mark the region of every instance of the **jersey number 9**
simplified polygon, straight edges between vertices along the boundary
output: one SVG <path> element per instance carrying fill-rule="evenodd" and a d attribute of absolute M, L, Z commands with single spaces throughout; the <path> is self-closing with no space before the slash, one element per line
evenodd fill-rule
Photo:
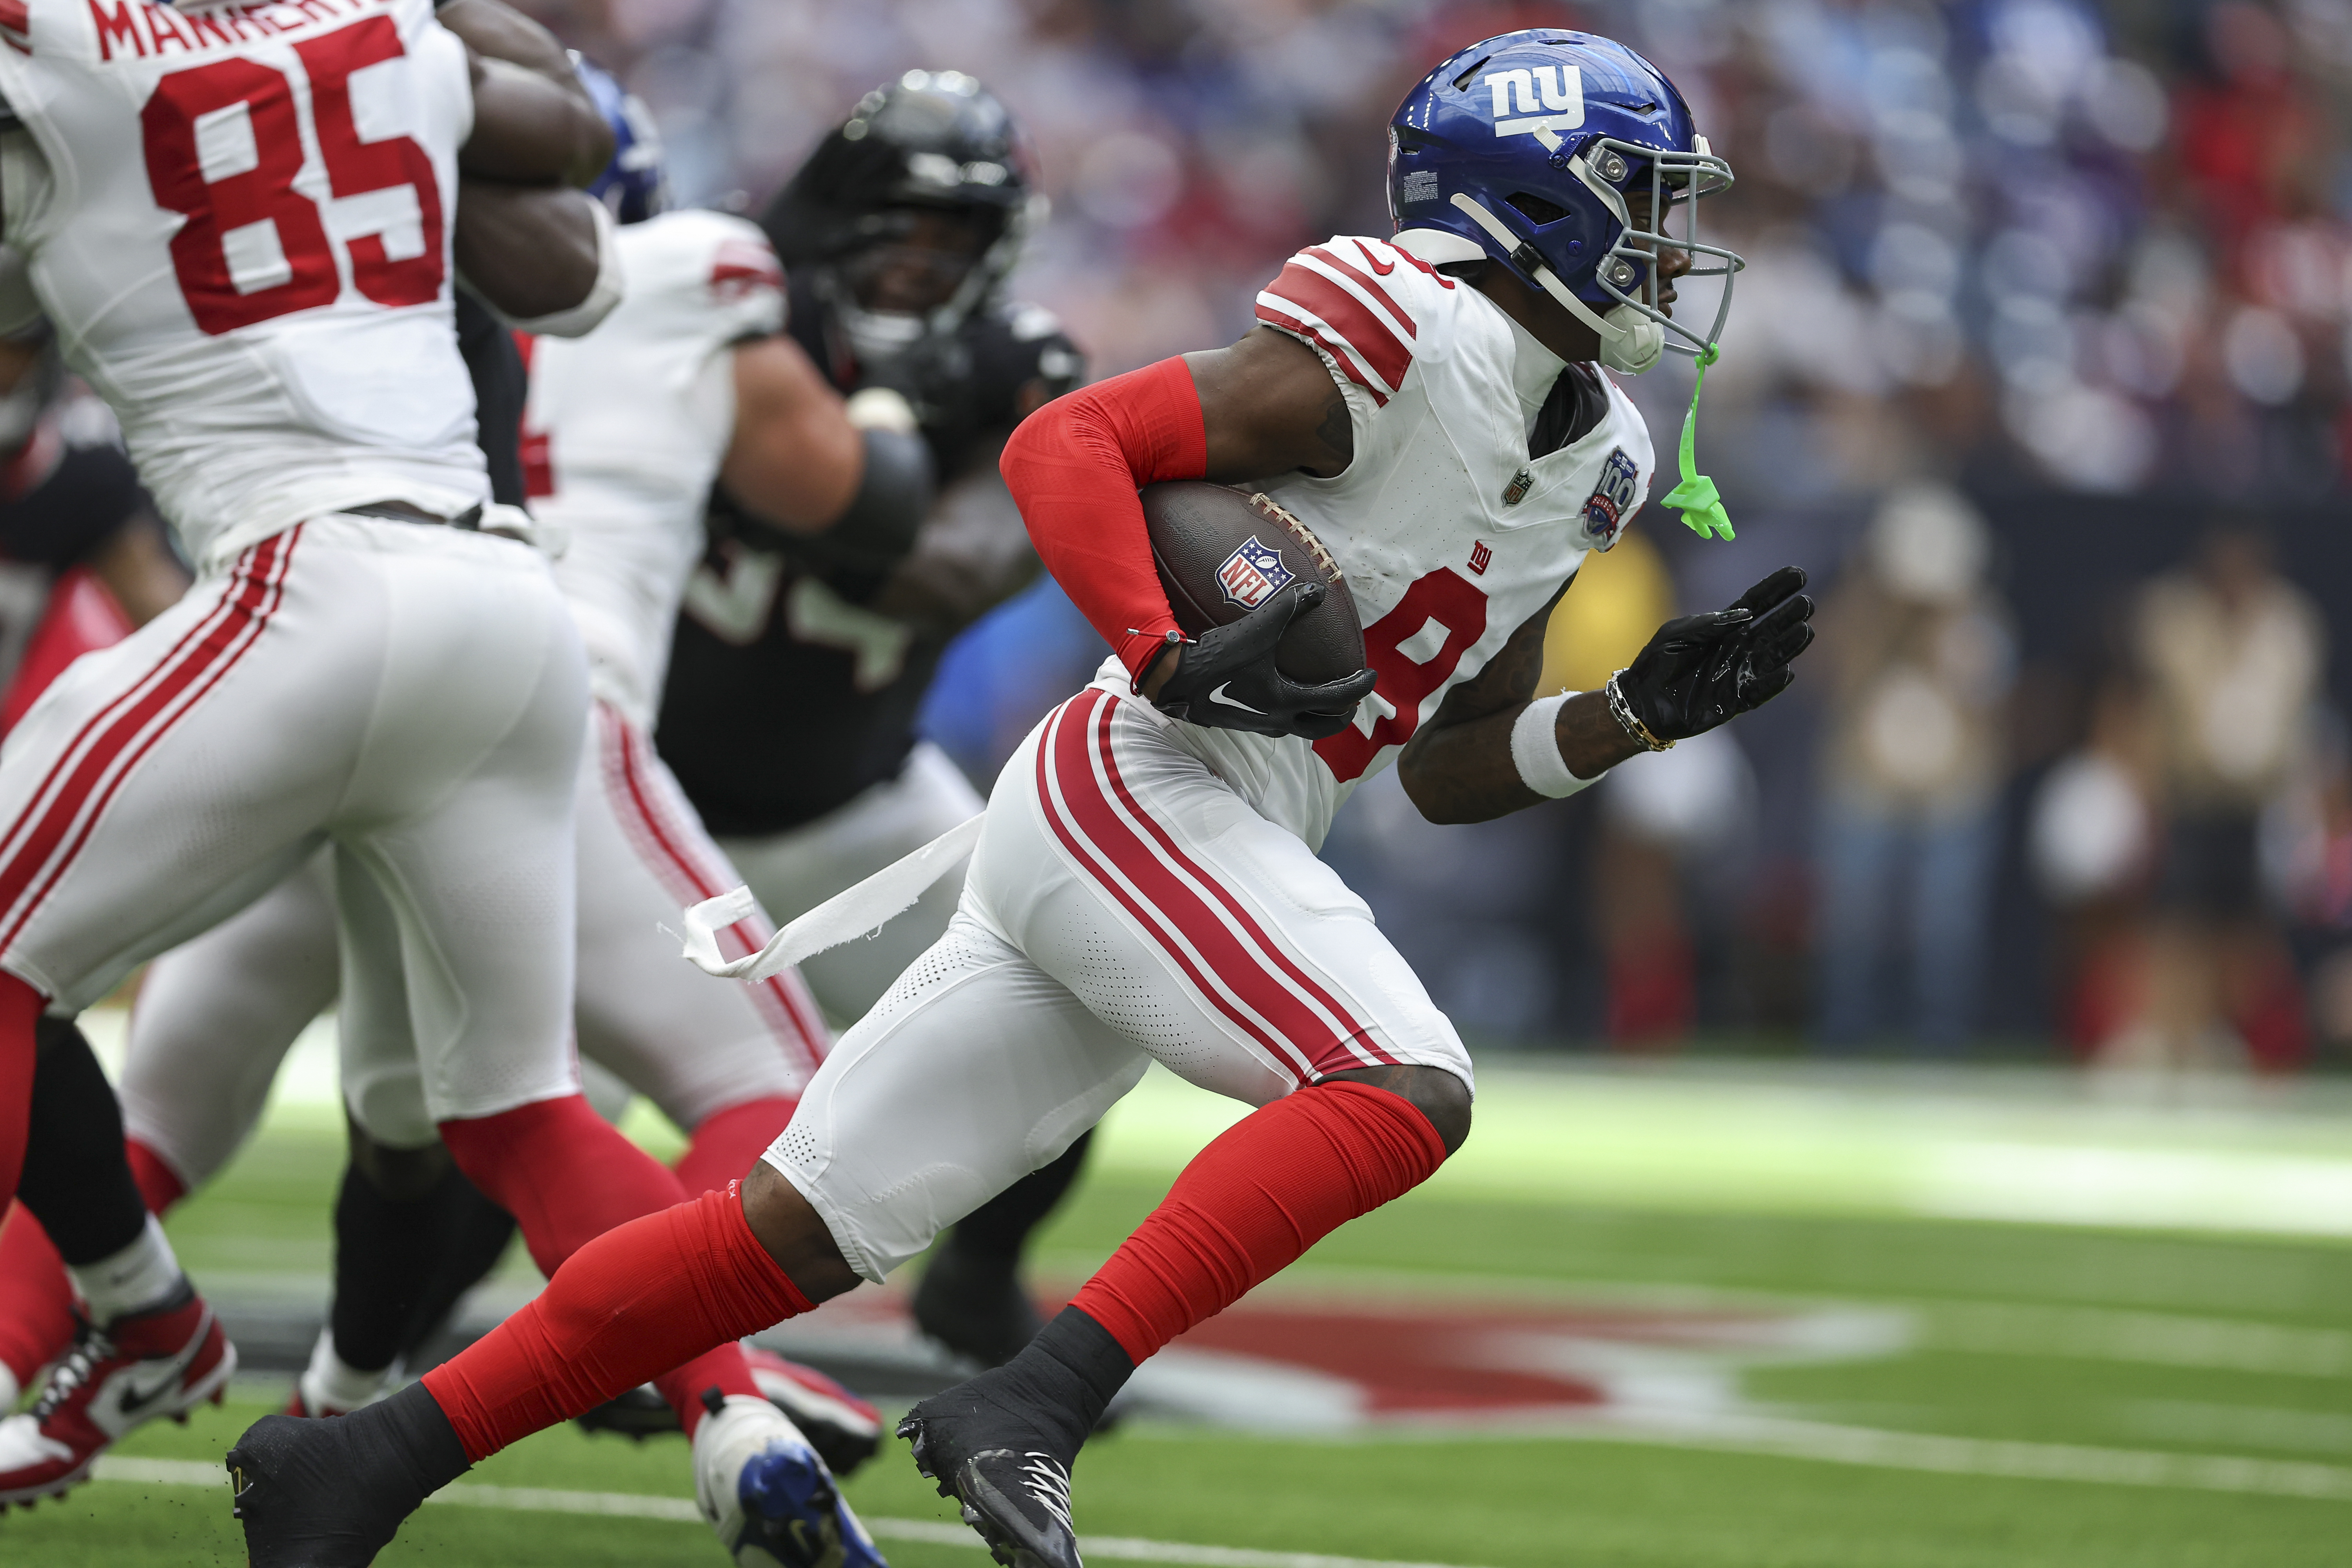
<path fill-rule="evenodd" d="M 182 293 L 200 331 L 215 335 L 337 300 L 342 285 L 320 205 L 294 187 L 306 156 L 292 86 L 285 73 L 253 59 L 228 58 L 164 76 L 142 110 L 145 161 L 157 205 L 187 218 L 168 245 Z M 407 135 L 363 142 L 355 124 L 349 83 L 352 73 L 405 53 L 394 22 L 381 15 L 294 46 L 310 84 L 313 129 L 334 198 L 408 186 L 414 190 L 424 245 L 415 256 L 392 258 L 380 232 L 347 240 L 352 284 L 371 301 L 393 307 L 427 303 L 438 297 L 446 271 L 440 188 L 429 156 Z M 242 105 L 246 115 L 253 161 L 236 172 L 207 180 L 198 142 L 198 121 Z"/>

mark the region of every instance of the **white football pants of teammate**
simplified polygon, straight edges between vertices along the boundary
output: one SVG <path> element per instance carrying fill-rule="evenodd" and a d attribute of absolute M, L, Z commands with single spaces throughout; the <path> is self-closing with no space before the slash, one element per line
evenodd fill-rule
<path fill-rule="evenodd" d="M 769 917 L 781 926 L 982 812 L 986 803 L 945 752 L 931 742 L 919 742 L 897 777 L 873 784 L 825 816 L 782 834 L 720 837 L 718 841 Z M 945 932 L 961 895 L 961 868 L 929 889 L 915 905 L 868 937 L 818 953 L 797 967 L 827 1015 L 843 1027 L 865 1016 L 908 966 Z"/>
<path fill-rule="evenodd" d="M 740 879 L 709 838 L 641 728 L 598 702 L 580 764 L 574 847 L 579 911 L 575 1016 L 579 1052 L 689 1131 L 712 1114 L 754 1100 L 797 1095 L 821 1058 L 826 1037 L 812 999 L 790 973 L 755 986 L 715 983 L 678 959 L 677 942 L 660 928 L 677 924 L 681 906 L 735 886 Z M 436 1138 L 404 1011 L 353 952 L 339 953 L 331 908 L 338 894 L 361 930 L 384 926 L 392 912 L 365 888 L 352 889 L 320 857 L 230 921 L 159 959 L 151 968 L 134 1012 L 121 1090 L 127 1132 L 162 1157 L 191 1189 L 220 1170 L 257 1122 L 279 1065 L 300 1031 L 341 993 L 341 1062 L 345 1102 L 353 1121 L 377 1142 L 394 1148 L 423 1148 Z M 598 1110 L 616 1115 L 614 1098 L 598 1093 Z M 743 940 L 765 940 L 750 921 Z"/>

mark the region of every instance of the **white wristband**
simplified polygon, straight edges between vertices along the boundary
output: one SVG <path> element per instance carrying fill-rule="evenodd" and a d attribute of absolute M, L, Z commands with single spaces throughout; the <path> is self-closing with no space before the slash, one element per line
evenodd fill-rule
<path fill-rule="evenodd" d="M 1560 752 L 1555 732 L 1558 713 L 1564 703 L 1578 693 L 1569 692 L 1536 700 L 1524 709 L 1512 728 L 1511 755 L 1521 781 L 1537 795 L 1559 799 L 1578 793 L 1596 781 L 1575 777 Z"/>

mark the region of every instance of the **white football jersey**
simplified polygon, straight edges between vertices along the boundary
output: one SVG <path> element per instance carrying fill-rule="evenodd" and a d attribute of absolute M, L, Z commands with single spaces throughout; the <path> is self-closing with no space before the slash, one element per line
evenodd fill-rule
<path fill-rule="evenodd" d="M 68 362 L 113 405 L 143 479 L 194 560 L 210 565 L 310 515 L 391 500 L 452 516 L 488 498 L 469 380 L 455 343 L 448 245 L 457 198 L 456 152 L 471 132 L 473 109 L 465 47 L 435 20 L 430 0 L 316 0 L 174 6 L 139 0 L 0 0 L 0 91 L 24 128 L 0 134 L 0 188 L 7 241 L 23 254 Z"/>
<path fill-rule="evenodd" d="M 1257 487 L 1307 524 L 1337 561 L 1364 626 L 1367 661 L 1380 678 L 1349 729 L 1319 742 L 1176 724 L 1172 734 L 1268 816 L 1318 848 L 1334 814 L 1360 781 L 1384 768 L 1456 685 L 1475 676 L 1566 582 L 1591 548 L 1608 549 L 1647 497 L 1654 451 L 1640 413 L 1606 375 L 1609 412 L 1590 433 L 1539 459 L 1529 459 L 1529 429 L 1563 364 L 1470 285 L 1443 276 L 1393 243 L 1344 236 L 1300 252 L 1257 298 L 1256 319 L 1315 347 L 1348 399 L 1353 430 L 1354 458 L 1341 476 L 1323 480 L 1297 471 L 1259 481 Z"/>
<path fill-rule="evenodd" d="M 529 341 L 530 387 L 523 425 L 526 479 L 533 512 L 570 535 L 555 570 L 586 643 L 595 690 L 641 725 L 653 722 L 681 595 L 705 550 L 705 501 L 734 431 L 735 406 L 730 345 L 781 330 L 784 317 L 783 275 L 762 233 L 747 220 L 710 211 L 679 210 L 619 229 L 617 237 L 629 287 L 623 302 L 593 331 L 581 339 L 539 338 Z"/>

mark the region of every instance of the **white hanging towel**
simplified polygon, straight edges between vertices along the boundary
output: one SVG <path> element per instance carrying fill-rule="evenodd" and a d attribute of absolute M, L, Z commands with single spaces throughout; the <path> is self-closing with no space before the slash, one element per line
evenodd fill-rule
<path fill-rule="evenodd" d="M 683 956 L 711 975 L 761 982 L 817 953 L 873 932 L 908 908 L 975 847 L 985 819 L 982 813 L 792 921 L 757 952 L 730 961 L 719 953 L 715 933 L 757 912 L 756 898 L 744 886 L 686 910 Z"/>

